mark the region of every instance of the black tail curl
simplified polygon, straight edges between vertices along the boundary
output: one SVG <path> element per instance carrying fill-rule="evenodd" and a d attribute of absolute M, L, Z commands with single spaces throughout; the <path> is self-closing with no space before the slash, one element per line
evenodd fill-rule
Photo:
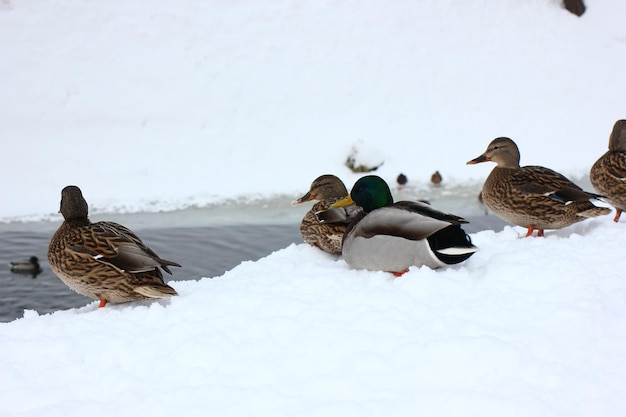
<path fill-rule="evenodd" d="M 472 244 L 470 236 L 462 229 L 460 225 L 451 225 L 428 237 L 429 246 L 439 260 L 447 264 L 456 264 L 464 261 L 470 257 L 475 251 L 468 251 L 467 253 L 453 254 L 454 255 L 441 253 L 440 250 L 451 248 L 453 247 L 460 248 L 476 249 L 476 247 Z"/>

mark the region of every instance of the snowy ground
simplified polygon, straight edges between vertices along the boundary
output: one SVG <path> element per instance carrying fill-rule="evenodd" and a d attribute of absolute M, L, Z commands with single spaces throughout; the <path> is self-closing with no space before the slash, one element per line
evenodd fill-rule
<path fill-rule="evenodd" d="M 625 117 L 626 3 L 616 0 L 588 3 L 588 12 L 580 19 L 560 9 L 560 1 L 444 0 L 381 2 L 144 1 L 108 2 L 3 0 L 0 4 L 1 61 L 0 128 L 5 158 L 0 166 L 0 219 L 5 222 L 55 218 L 62 186 L 78 184 L 99 214 L 166 210 L 303 193 L 317 175 L 334 172 L 351 185 L 358 175 L 349 173 L 343 162 L 356 145 L 360 162 L 385 164 L 376 172 L 390 181 L 402 170 L 419 186 L 440 169 L 446 187 L 476 187 L 493 166 L 464 166 L 496 136 L 510 135 L 521 148 L 522 164 L 543 164 L 571 176 L 582 176 L 605 150 L 614 121 Z M 343 261 L 302 244 L 289 246 L 257 262 L 246 262 L 217 278 L 169 282 L 181 295 L 171 300 L 96 308 L 97 304 L 41 316 L 29 310 L 22 319 L 0 325 L 0 416 L 170 415 L 277 416 L 617 416 L 626 413 L 626 284 L 623 278 L 624 221 L 615 225 L 607 215 L 538 238 L 520 239 L 521 228 L 471 235 L 480 251 L 463 264 L 442 270 L 415 268 L 403 276 L 350 270 Z"/>
<path fill-rule="evenodd" d="M 156 415 L 301 416 L 461 415 L 474 416 L 617 416 L 625 412 L 626 284 L 623 278 L 623 224 L 615 225 L 608 219 L 592 221 L 549 234 L 547 238 L 518 239 L 519 229 L 474 234 L 473 239 L 482 250 L 462 265 L 444 270 L 414 269 L 398 279 L 389 274 L 350 270 L 344 262 L 303 244 L 290 246 L 259 261 L 244 263 L 214 280 L 170 282 L 181 295 L 169 301 L 96 308 L 97 302 L 80 309 L 39 316 L 30 310 L 24 319 L 0 326 L 2 386 L 0 396 L 4 416 Z"/>

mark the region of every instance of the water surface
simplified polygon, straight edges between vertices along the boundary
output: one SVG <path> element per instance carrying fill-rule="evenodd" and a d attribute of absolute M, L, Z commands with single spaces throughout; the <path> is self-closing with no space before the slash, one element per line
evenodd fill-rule
<path fill-rule="evenodd" d="M 311 204 L 292 207 L 289 198 L 285 197 L 278 202 L 263 202 L 252 205 L 223 205 L 205 208 L 191 208 L 174 212 L 121 214 L 95 214 L 90 216 L 92 221 L 106 220 L 119 222 L 135 231 L 139 237 L 162 257 L 180 263 L 184 268 L 172 268 L 173 276 L 165 275 L 165 281 L 193 280 L 217 277 L 246 260 L 257 260 L 293 243 L 302 243 L 299 231 L 299 222 Z M 61 223 L 60 214 L 55 221 L 23 222 L 0 223 L 0 322 L 10 321 L 23 316 L 24 309 L 34 310 L 41 314 L 58 310 L 84 306 L 92 301 L 84 296 L 74 293 L 55 276 L 47 264 L 47 249 L 51 236 Z M 471 222 L 463 228 L 469 233 L 487 229 L 501 230 L 505 223 L 493 216 L 487 215 L 474 196 L 445 195 L 435 190 L 439 204 L 434 207 L 462 215 Z M 39 258 L 43 272 L 35 278 L 10 272 L 9 262 L 34 256 Z M 448 201 L 447 207 L 440 207 Z"/>

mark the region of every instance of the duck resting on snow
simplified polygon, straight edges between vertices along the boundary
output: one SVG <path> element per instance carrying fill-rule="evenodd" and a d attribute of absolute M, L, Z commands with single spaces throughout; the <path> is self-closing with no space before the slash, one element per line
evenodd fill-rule
<path fill-rule="evenodd" d="M 514 141 L 506 137 L 500 137 L 493 140 L 483 154 L 467 162 L 467 164 L 476 164 L 489 161 L 495 161 L 497 165 L 491 172 L 482 186 L 482 201 L 493 213 L 510 223 L 527 228 L 527 237 L 532 235 L 534 230 L 538 230 L 538 236 L 544 236 L 544 229 L 559 229 L 591 217 L 596 217 L 610 213 L 610 209 L 596 206 L 589 200 L 602 198 L 602 196 L 585 191 L 561 174 L 541 166 L 520 166 L 520 152 Z"/>
<path fill-rule="evenodd" d="M 344 183 L 337 177 L 333 175 L 322 175 L 315 179 L 312 183 L 308 192 L 296 200 L 292 202 L 293 205 L 300 204 L 309 201 L 318 200 L 306 214 L 303 219 L 300 226 L 300 232 L 303 239 L 306 243 L 317 247 L 326 252 L 333 254 L 341 254 L 342 250 L 342 242 L 345 230 L 351 218 L 357 210 L 351 209 L 347 210 L 341 209 L 335 209 L 336 220 L 332 222 L 328 222 L 324 223 L 320 222 L 315 213 L 329 209 L 332 204 L 348 195 L 348 193 Z"/>
<path fill-rule="evenodd" d="M 90 298 L 100 301 L 99 307 L 103 307 L 108 303 L 121 303 L 138 300 L 163 298 L 178 295 L 173 288 L 164 283 L 159 267 L 171 274 L 169 266 L 181 267 L 177 263 L 160 258 L 154 251 L 147 246 L 128 228 L 113 222 L 102 222 L 92 223 L 88 218 L 88 206 L 79 188 L 75 186 L 67 186 L 62 191 L 60 211 L 65 220 L 52 237 L 48 251 L 48 258 L 51 269 L 65 284 L 75 291 Z"/>
<path fill-rule="evenodd" d="M 422 202 L 402 201 L 394 203 L 389 187 L 383 179 L 373 174 L 361 178 L 355 183 L 349 196 L 332 205 L 333 208 L 356 204 L 364 210 L 351 221 L 344 236 L 342 253 L 345 260 L 352 268 L 391 272 L 399 276 L 413 266 L 427 266 L 433 268 L 459 263 L 467 259 L 478 250 L 460 225 L 468 222 L 461 217 L 441 212 Z M 327 212 L 323 211 L 317 214 L 321 221 L 326 221 Z"/>

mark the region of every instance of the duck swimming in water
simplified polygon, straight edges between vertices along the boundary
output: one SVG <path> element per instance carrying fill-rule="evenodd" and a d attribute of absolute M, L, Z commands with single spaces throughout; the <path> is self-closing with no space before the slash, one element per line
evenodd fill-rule
<path fill-rule="evenodd" d="M 17 261 L 10 262 L 10 271 L 19 274 L 30 275 L 34 278 L 43 271 L 36 256 L 31 256 L 29 259 Z"/>

